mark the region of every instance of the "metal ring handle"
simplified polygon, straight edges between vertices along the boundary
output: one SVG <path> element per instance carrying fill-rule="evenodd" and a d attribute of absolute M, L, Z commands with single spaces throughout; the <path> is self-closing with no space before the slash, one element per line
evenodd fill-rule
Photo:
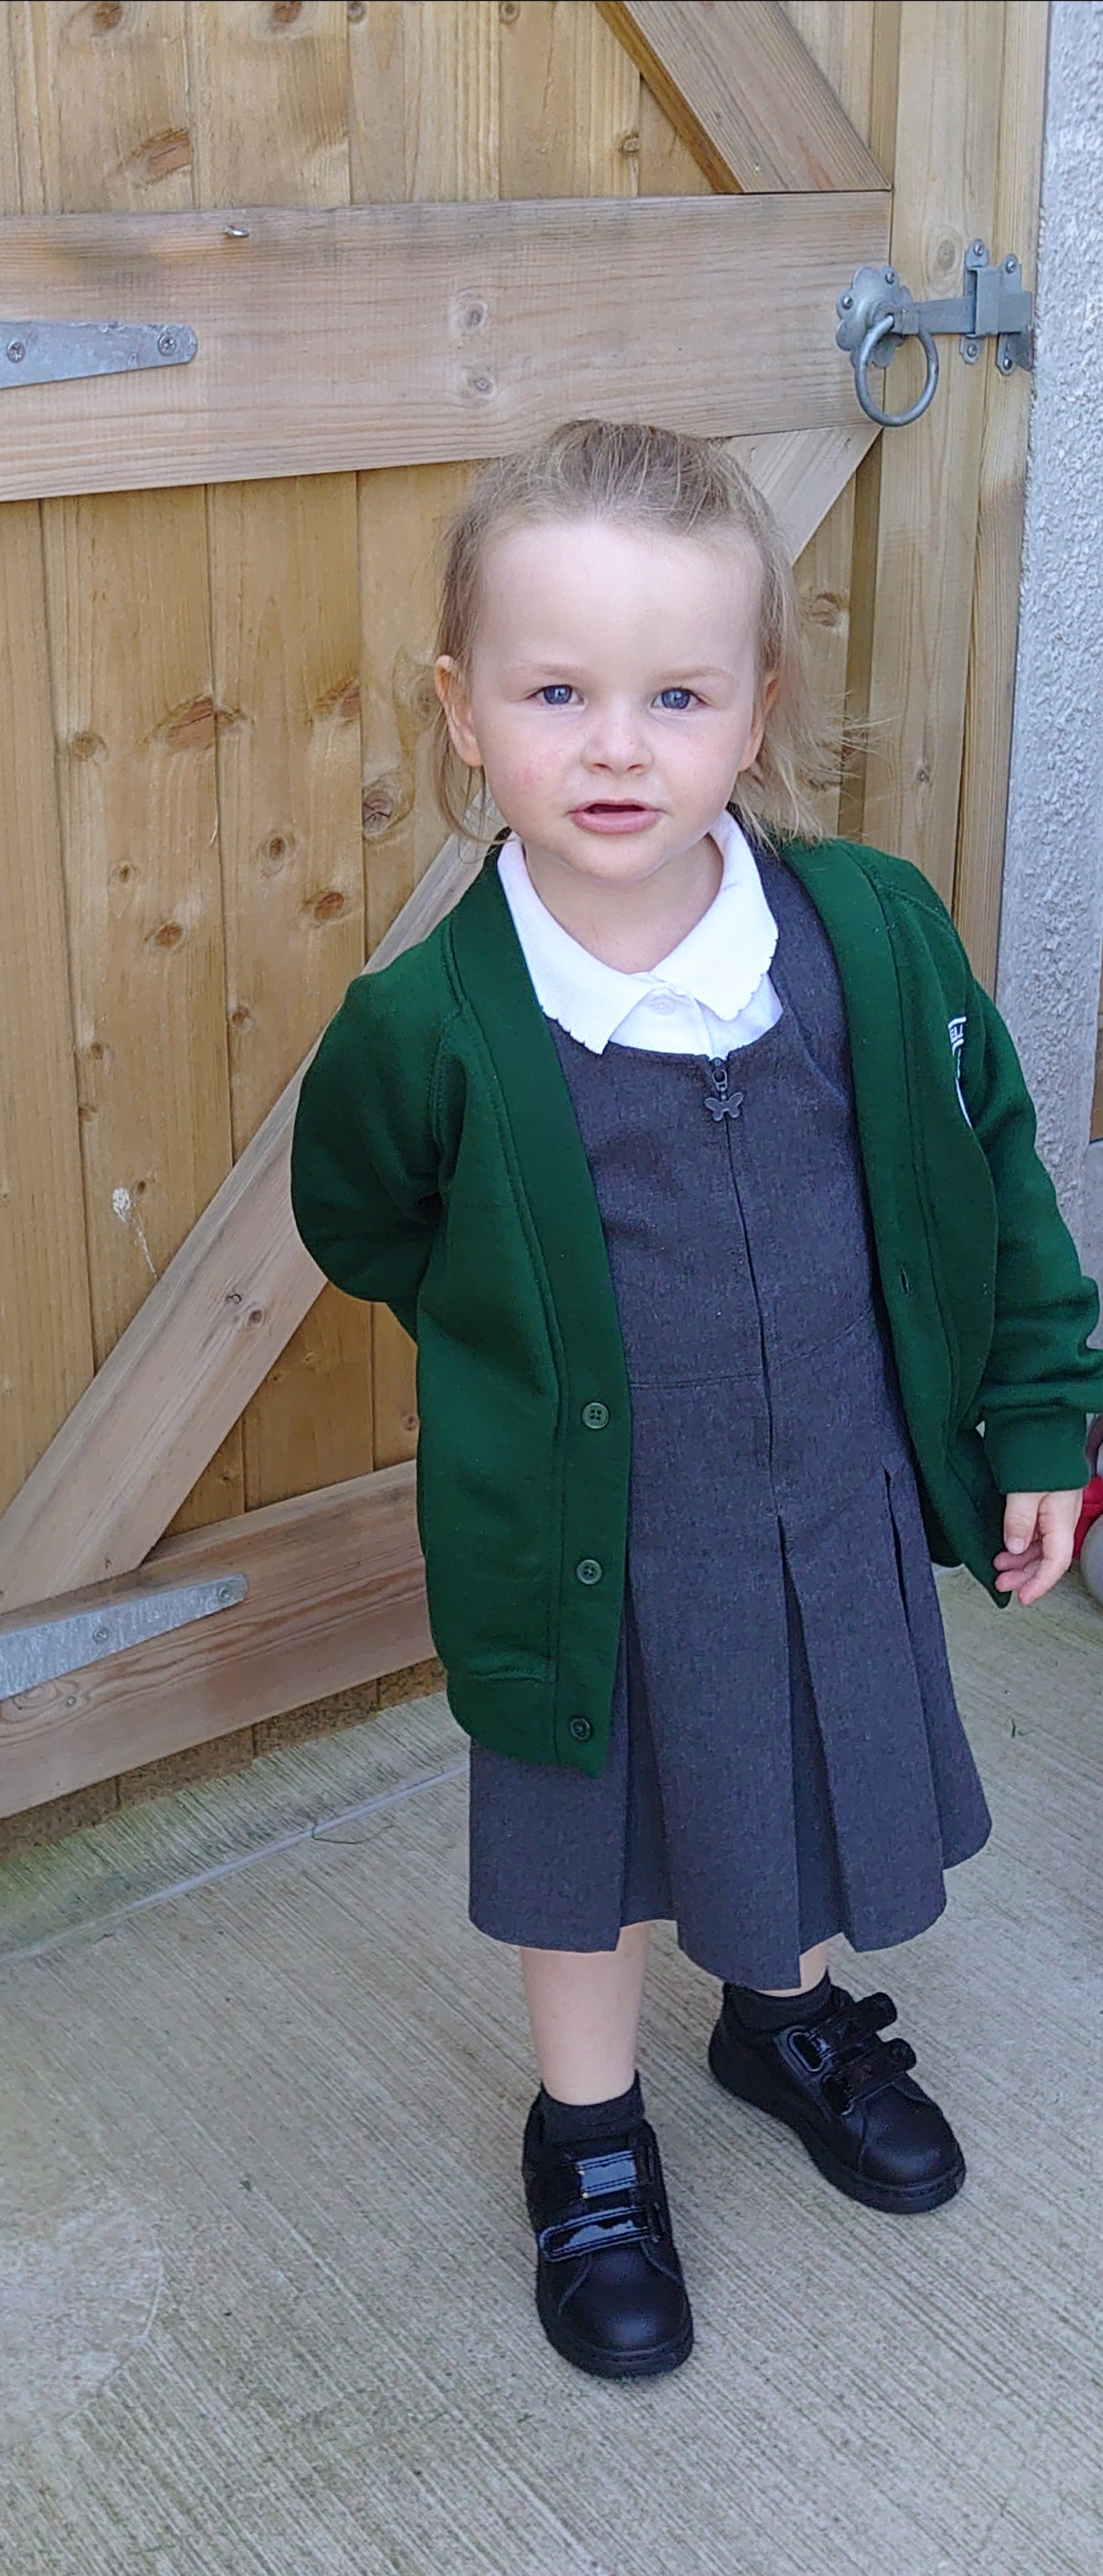
<path fill-rule="evenodd" d="M 867 331 L 853 359 L 857 398 L 865 414 L 879 426 L 907 425 L 915 421 L 925 412 L 933 398 L 939 378 L 939 360 L 935 340 L 921 323 L 916 333 L 907 335 L 918 337 L 926 355 L 928 375 L 918 398 L 911 408 L 895 415 L 889 413 L 875 402 L 867 381 L 868 368 L 881 342 L 896 331 L 896 316 L 890 312 L 875 320 Z"/>

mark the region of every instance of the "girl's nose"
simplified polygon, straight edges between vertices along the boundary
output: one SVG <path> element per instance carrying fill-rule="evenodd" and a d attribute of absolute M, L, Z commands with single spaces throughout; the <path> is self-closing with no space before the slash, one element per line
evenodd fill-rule
<path fill-rule="evenodd" d="M 587 741 L 585 757 L 590 765 L 618 771 L 634 770 L 646 765 L 647 757 L 640 726 L 630 710 L 609 710 L 597 712 Z"/>

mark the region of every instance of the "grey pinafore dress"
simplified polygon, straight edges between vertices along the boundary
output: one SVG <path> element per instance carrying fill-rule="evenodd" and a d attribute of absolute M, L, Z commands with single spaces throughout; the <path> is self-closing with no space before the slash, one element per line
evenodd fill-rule
<path fill-rule="evenodd" d="M 800 1952 L 841 1931 L 860 1950 L 911 1938 L 943 1910 L 943 1869 L 975 1853 L 989 1834 L 989 1815 L 955 1702 L 899 1393 L 878 1315 L 866 1198 L 855 1125 L 843 1004 L 834 955 L 810 898 L 779 861 L 761 858 L 763 885 L 780 932 L 771 974 L 783 1011 L 773 1028 L 721 1065 L 610 1044 L 600 1057 L 551 1025 L 598 1195 L 626 1354 L 633 1422 L 625 1608 L 608 1761 L 599 1779 L 471 1747 L 470 1916 L 483 1931 L 510 1943 L 577 1951 L 613 1949 L 622 1924 L 671 1917 L 689 1957 L 722 1979 L 768 1987 L 796 1985 Z"/>

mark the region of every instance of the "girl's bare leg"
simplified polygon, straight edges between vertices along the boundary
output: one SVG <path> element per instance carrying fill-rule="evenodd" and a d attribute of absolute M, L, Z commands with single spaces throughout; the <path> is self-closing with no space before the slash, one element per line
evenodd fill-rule
<path fill-rule="evenodd" d="M 806 1993 L 819 1983 L 828 1969 L 828 1946 L 826 1942 L 801 1955 L 800 1964 L 801 1983 L 798 1989 L 762 1990 L 772 1996 L 781 1997 Z"/>
<path fill-rule="evenodd" d="M 608 2101 L 630 2089 L 636 2074 L 636 2048 L 651 1925 L 643 1923 L 624 1927 L 615 1952 L 573 1953 L 528 1948 L 521 1951 L 523 1980 L 540 2075 L 547 2092 L 560 2101 L 581 2105 Z"/>

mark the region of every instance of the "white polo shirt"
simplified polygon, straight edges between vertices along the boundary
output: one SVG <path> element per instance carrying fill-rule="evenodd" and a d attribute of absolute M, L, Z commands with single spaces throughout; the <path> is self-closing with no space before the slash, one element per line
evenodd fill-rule
<path fill-rule="evenodd" d="M 683 940 L 651 970 L 626 975 L 590 954 L 554 919 L 532 885 L 520 840 L 510 834 L 498 857 L 499 874 L 536 995 L 544 1012 L 593 1053 L 602 1053 L 609 1042 L 657 1052 L 723 1056 L 763 1035 L 780 1017 L 782 1007 L 768 973 L 778 934 L 750 844 L 726 810 L 710 828 L 724 865 L 721 885 L 707 912 Z"/>

